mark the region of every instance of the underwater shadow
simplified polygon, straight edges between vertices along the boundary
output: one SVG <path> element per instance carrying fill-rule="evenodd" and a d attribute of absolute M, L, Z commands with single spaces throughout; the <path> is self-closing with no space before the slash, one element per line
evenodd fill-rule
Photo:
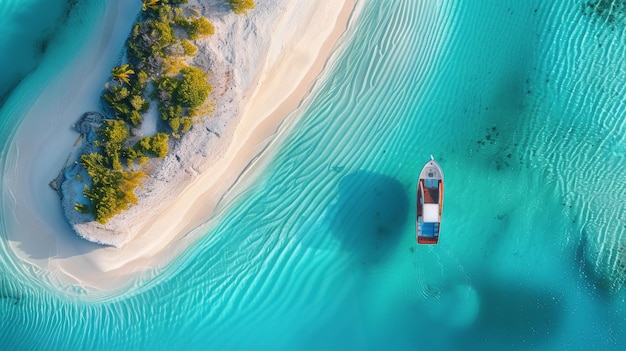
<path fill-rule="evenodd" d="M 407 191 L 399 181 L 391 177 L 376 173 L 364 171 L 359 171 L 345 176 L 338 182 L 336 199 L 329 209 L 331 214 L 329 226 L 334 236 L 338 239 L 345 250 L 357 253 L 369 262 L 376 262 L 388 256 L 397 245 L 402 234 L 409 210 L 409 199 Z"/>

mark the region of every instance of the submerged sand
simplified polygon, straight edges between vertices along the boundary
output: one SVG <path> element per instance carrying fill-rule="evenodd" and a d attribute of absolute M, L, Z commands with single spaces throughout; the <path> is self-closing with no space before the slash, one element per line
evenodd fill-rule
<path fill-rule="evenodd" d="M 181 143 L 154 173 L 139 193 L 140 203 L 102 228 L 91 222 L 78 229 L 89 235 L 105 235 L 110 230 L 122 236 L 119 248 L 94 244 L 79 238 L 67 222 L 57 196 L 47 185 L 56 176 L 69 154 L 77 152 L 74 143 L 78 135 L 69 128 L 86 111 L 98 110 L 99 93 L 114 65 L 139 8 L 134 2 L 118 0 L 108 2 L 106 17 L 99 23 L 91 41 L 68 68 L 50 84 L 26 115 L 15 136 L 8 154 L 3 189 L 3 211 L 7 213 L 6 228 L 11 246 L 24 263 L 59 287 L 68 285 L 68 291 L 111 291 L 150 278 L 195 240 L 187 234 L 210 219 L 220 201 L 256 157 L 263 151 L 286 116 L 297 107 L 306 95 L 347 25 L 355 7 L 354 0 L 279 1 L 257 0 L 255 9 L 246 16 L 233 15 L 220 1 L 191 0 L 189 5 L 206 15 L 216 25 L 216 35 L 198 43 L 200 54 L 194 63 L 210 71 L 216 109 L 213 114 L 184 137 Z M 75 76 L 85 77 L 81 83 L 76 83 Z"/>

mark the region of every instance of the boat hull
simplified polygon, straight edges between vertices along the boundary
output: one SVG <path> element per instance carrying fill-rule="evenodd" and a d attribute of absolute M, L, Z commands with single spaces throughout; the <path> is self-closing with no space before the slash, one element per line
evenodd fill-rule
<path fill-rule="evenodd" d="M 416 210 L 416 240 L 418 244 L 437 244 L 439 240 L 439 235 L 441 227 L 441 218 L 443 206 L 444 186 L 443 177 L 443 173 L 438 163 L 433 158 L 425 164 L 420 174 L 417 187 Z"/>

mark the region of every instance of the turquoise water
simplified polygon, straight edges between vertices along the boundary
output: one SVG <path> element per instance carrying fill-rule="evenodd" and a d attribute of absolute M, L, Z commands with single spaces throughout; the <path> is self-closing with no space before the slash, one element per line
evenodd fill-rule
<path fill-rule="evenodd" d="M 278 139 L 209 226 L 213 229 L 166 269 L 150 286 L 106 301 L 83 302 L 45 288 L 23 268 L 3 242 L 0 265 L 0 344 L 10 349 L 252 349 L 569 350 L 621 350 L 626 342 L 626 252 L 624 195 L 626 191 L 626 105 L 626 62 L 623 47 L 626 37 L 626 15 L 617 8 L 602 10 L 578 2 L 512 1 L 390 1 L 364 1 L 361 16 L 300 111 L 297 121 L 285 125 Z M 415 176 L 432 153 L 445 172 L 446 198 L 440 245 L 433 247 L 415 246 L 413 221 Z M 19 121 L 19 114 L 7 114 L 5 106 L 0 132 L 4 135 Z M 29 102 L 27 94 L 20 99 L 12 97 L 6 105 Z M 53 70 L 40 72 L 42 85 Z"/>
<path fill-rule="evenodd" d="M 46 55 L 60 28 L 67 24 L 68 18 L 76 1 L 58 0 L 47 1 L 35 0 L 2 0 L 0 4 L 0 15 L 2 19 L 2 34 L 0 41 L 0 66 L 4 69 L 0 79 L 0 107 L 6 99 L 23 78 L 34 70 L 37 66 L 39 61 Z"/>
<path fill-rule="evenodd" d="M 3 34 L 0 38 L 0 65 L 5 69 L 0 76 L 0 134 L 2 142 L 2 156 L 5 152 L 4 144 L 10 142 L 11 135 L 31 103 L 37 98 L 45 86 L 49 82 L 62 70 L 67 68 L 67 63 L 87 40 L 94 20 L 105 11 L 104 4 L 98 1 L 80 0 L 0 0 L 0 15 L 3 19 L 0 25 Z"/>

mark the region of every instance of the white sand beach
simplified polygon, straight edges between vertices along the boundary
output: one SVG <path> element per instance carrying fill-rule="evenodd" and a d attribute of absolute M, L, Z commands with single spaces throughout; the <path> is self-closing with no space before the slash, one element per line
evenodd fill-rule
<path fill-rule="evenodd" d="M 153 276 L 195 240 L 183 239 L 187 233 L 211 218 L 219 201 L 267 144 L 285 117 L 299 105 L 322 70 L 326 61 L 347 26 L 355 7 L 355 0 L 278 1 L 256 0 L 256 9 L 241 17 L 225 11 L 209 11 L 215 1 L 191 0 L 189 5 L 201 11 L 215 26 L 215 35 L 198 43 L 200 55 L 195 62 L 210 71 L 216 108 L 213 114 L 183 138 L 183 142 L 165 160 L 139 192 L 140 203 L 111 221 L 110 228 L 127 230 L 119 248 L 94 244 L 78 237 L 66 219 L 57 194 L 49 188 L 48 182 L 55 178 L 70 153 L 77 151 L 74 143 L 79 135 L 70 128 L 84 112 L 98 110 L 99 93 L 117 59 L 140 6 L 140 1 L 113 0 L 108 2 L 106 16 L 96 29 L 91 40 L 72 63 L 46 89 L 28 112 L 18 130 L 8 153 L 3 188 L 3 210 L 7 215 L 5 226 L 11 246 L 30 271 L 47 278 L 56 286 L 69 292 L 107 293 Z"/>

